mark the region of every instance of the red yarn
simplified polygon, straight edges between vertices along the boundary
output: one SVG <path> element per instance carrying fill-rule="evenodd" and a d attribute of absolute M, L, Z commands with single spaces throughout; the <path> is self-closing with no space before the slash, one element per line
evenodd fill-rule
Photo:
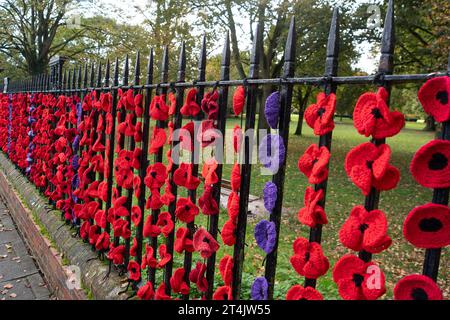
<path fill-rule="evenodd" d="M 210 215 L 214 215 L 219 214 L 220 210 L 217 201 L 213 198 L 213 194 L 214 188 L 210 186 L 206 186 L 203 195 L 198 199 L 199 206 L 203 214 L 210 216 Z"/>
<path fill-rule="evenodd" d="M 218 177 L 216 171 L 218 167 L 218 163 L 217 162 L 214 158 L 211 158 L 206 160 L 203 166 L 202 171 L 202 176 L 205 180 L 205 185 L 210 186 L 215 184 L 218 183 Z"/>
<path fill-rule="evenodd" d="M 196 265 L 195 269 L 194 269 L 190 272 L 189 279 L 192 283 L 195 283 L 198 290 L 198 291 L 202 292 L 206 292 L 208 287 L 208 283 L 206 277 L 205 279 L 206 268 L 206 264 L 197 261 Z"/>
<path fill-rule="evenodd" d="M 433 140 L 418 151 L 412 161 L 410 170 L 416 181 L 423 186 L 429 188 L 446 188 L 450 187 L 450 141 L 440 140 Z"/>
<path fill-rule="evenodd" d="M 447 206 L 430 203 L 413 209 L 405 221 L 403 231 L 405 238 L 416 247 L 427 249 L 436 249 L 445 247 L 450 245 L 450 208 Z"/>
<path fill-rule="evenodd" d="M 193 175 L 193 165 L 191 164 L 181 163 L 178 169 L 174 171 L 173 179 L 174 183 L 179 186 L 185 187 L 189 190 L 196 190 L 200 183 L 200 179 Z"/>
<path fill-rule="evenodd" d="M 318 203 L 324 199 L 324 194 L 323 190 L 315 191 L 311 186 L 306 189 L 305 197 L 304 201 L 305 207 L 301 209 L 298 214 L 298 218 L 301 223 L 314 229 L 317 225 L 324 225 L 328 224 L 327 216 L 324 210 Z"/>
<path fill-rule="evenodd" d="M 221 235 L 223 243 L 227 246 L 232 246 L 235 244 L 236 240 L 236 231 L 237 227 L 234 221 L 228 220 L 224 225 L 221 231 Z"/>
<path fill-rule="evenodd" d="M 337 262 L 333 271 L 333 277 L 334 281 L 338 286 L 340 296 L 345 300 L 376 300 L 386 293 L 385 282 L 385 277 L 383 272 L 372 262 L 366 263 L 359 258 L 353 255 L 346 255 Z M 374 271 L 374 270 L 378 270 L 378 278 Z"/>
<path fill-rule="evenodd" d="M 167 252 L 167 248 L 165 244 L 161 244 L 158 250 L 160 260 L 157 265 L 156 268 L 161 269 L 165 267 L 172 259 L 172 255 Z"/>
<path fill-rule="evenodd" d="M 388 191 L 396 187 L 400 178 L 400 173 L 398 169 L 389 164 L 391 153 L 390 147 L 386 144 L 381 145 L 377 147 L 373 144 L 369 142 L 360 145 L 351 150 L 346 158 L 345 167 L 347 174 L 355 184 L 366 196 L 370 194 L 372 187 L 378 190 Z"/>
<path fill-rule="evenodd" d="M 294 255 L 291 257 L 290 261 L 292 265 L 298 274 L 307 278 L 312 279 L 316 279 L 326 274 L 330 266 L 328 259 L 324 256 L 322 248 L 319 243 L 310 243 L 307 239 L 299 238 L 294 243 L 293 247 L 294 251 Z"/>
<path fill-rule="evenodd" d="M 209 146 L 214 146 L 217 139 L 221 138 L 221 134 L 216 127 L 215 122 L 214 120 L 206 120 L 201 122 L 200 127 L 197 134 L 197 138 L 199 142 L 201 142 L 202 149 L 203 148 L 205 148 Z"/>
<path fill-rule="evenodd" d="M 230 286 L 232 282 L 233 274 L 233 270 L 234 264 L 233 259 L 230 255 L 225 255 L 221 260 L 219 264 L 219 271 L 221 275 L 223 281 L 226 286 Z"/>
<path fill-rule="evenodd" d="M 169 113 L 169 108 L 166 103 L 165 101 L 165 97 L 166 96 L 163 95 L 159 96 L 155 96 L 152 100 L 150 107 L 150 115 L 153 120 L 160 121 L 165 121 L 168 119 Z"/>
<path fill-rule="evenodd" d="M 239 192 L 241 184 L 241 168 L 239 163 L 235 163 L 232 169 L 231 176 L 231 187 L 233 192 Z"/>
<path fill-rule="evenodd" d="M 159 149 L 163 147 L 167 140 L 167 136 L 165 130 L 161 128 L 155 127 L 153 131 L 152 138 L 151 136 L 149 151 L 148 149 L 149 154 L 156 154 L 159 150 Z"/>
<path fill-rule="evenodd" d="M 213 91 L 206 93 L 202 101 L 201 106 L 201 107 L 204 112 L 204 113 L 208 115 L 208 119 L 213 120 L 217 120 L 219 111 L 218 98 L 219 100 L 219 93 L 217 90 L 213 90 Z"/>
<path fill-rule="evenodd" d="M 198 252 L 199 252 L 202 257 L 202 258 L 207 259 L 211 257 L 213 253 L 217 252 L 217 251 L 220 247 L 220 246 L 214 238 L 209 232 L 202 228 L 201 228 L 197 230 L 197 231 L 194 235 L 193 239 L 193 243 L 194 249 Z"/>
<path fill-rule="evenodd" d="M 428 80 L 420 90 L 419 89 L 418 97 L 426 113 L 432 116 L 436 121 L 441 122 L 445 122 L 450 120 L 450 106 L 449 102 L 450 84 L 450 77 L 446 76 L 442 76 L 444 77 L 439 77 Z"/>
<path fill-rule="evenodd" d="M 156 268 L 157 262 L 157 260 L 156 260 L 153 247 L 152 247 L 147 244 L 146 245 L 145 250 L 145 254 L 142 258 L 141 269 L 145 269 L 147 267 L 152 268 Z"/>
<path fill-rule="evenodd" d="M 141 300 L 151 300 L 154 298 L 155 294 L 152 283 L 150 282 L 148 282 L 138 290 L 137 295 Z"/>
<path fill-rule="evenodd" d="M 369 212 L 362 206 L 357 206 L 352 211 L 348 220 L 344 224 L 339 233 L 339 237 L 342 244 L 348 248 L 357 251 L 365 251 L 373 254 L 381 252 L 385 250 L 391 245 L 392 241 L 387 234 L 388 223 L 384 213 L 379 210 L 374 210 Z"/>
<path fill-rule="evenodd" d="M 437 284 L 430 278 L 426 276 L 422 275 L 410 275 L 400 280 L 395 287 L 394 292 L 394 296 L 395 300 L 417 300 L 415 301 L 424 300 L 443 300 L 443 296 L 441 291 Z"/>
<path fill-rule="evenodd" d="M 188 285 L 184 280 L 185 271 L 184 268 L 179 268 L 174 271 L 174 275 L 170 278 L 170 282 L 172 290 L 176 293 L 180 294 L 185 295 L 189 294 L 190 290 L 189 286 Z"/>
<path fill-rule="evenodd" d="M 232 290 L 230 286 L 224 286 L 217 288 L 213 295 L 213 300 L 225 301 L 229 301 L 233 300 L 232 295 Z"/>
<path fill-rule="evenodd" d="M 299 285 L 294 285 L 296 286 L 291 287 L 288 292 L 286 296 L 286 300 L 290 301 L 295 300 L 306 300 L 317 301 L 321 301 L 323 300 L 323 296 L 316 290 L 310 287 L 305 288 Z"/>
<path fill-rule="evenodd" d="M 244 107 L 246 98 L 246 94 L 245 89 L 243 86 L 239 86 L 238 88 L 237 86 L 235 93 L 233 97 L 233 110 L 235 115 L 238 116 L 243 112 Z"/>
<path fill-rule="evenodd" d="M 403 114 L 397 111 L 390 111 L 387 103 L 389 95 L 385 88 L 381 87 L 376 94 L 371 92 L 363 94 L 359 99 L 354 110 L 354 124 L 359 133 L 367 137 L 372 136 L 376 139 L 383 139 L 388 137 L 392 137 L 398 134 L 405 125 L 405 119 Z"/>
<path fill-rule="evenodd" d="M 314 130 L 314 134 L 318 136 L 326 135 L 328 133 L 334 130 L 335 126 L 333 119 L 336 107 L 336 95 L 333 93 L 327 96 L 325 93 L 322 92 L 317 95 L 317 103 L 311 105 L 306 109 L 305 114 L 305 119 L 308 125 Z"/>
<path fill-rule="evenodd" d="M 174 223 L 171 216 L 169 212 L 164 212 L 159 214 L 158 219 L 156 225 L 161 228 L 161 233 L 167 238 L 169 235 L 174 229 Z"/>
<path fill-rule="evenodd" d="M 170 296 L 166 294 L 166 287 L 164 282 L 162 283 L 161 283 L 157 290 L 155 294 L 155 300 L 171 300 L 171 298 Z"/>
<path fill-rule="evenodd" d="M 144 224 L 143 232 L 143 236 L 147 238 L 147 237 L 154 238 L 158 237 L 161 233 L 161 230 L 159 226 L 152 224 L 152 220 L 153 218 L 150 214 L 149 217 L 148 215 Z"/>
<path fill-rule="evenodd" d="M 174 251 L 180 254 L 184 252 L 184 251 L 191 252 L 191 253 L 195 251 L 193 245 L 192 239 L 190 239 L 190 233 L 188 229 L 183 227 L 181 227 L 177 230 L 176 235 L 176 239 L 174 245 Z"/>
<path fill-rule="evenodd" d="M 161 188 L 164 184 L 167 178 L 167 171 L 165 166 L 161 163 L 156 163 L 153 165 L 151 165 L 147 167 L 146 171 L 146 175 L 144 179 L 144 183 L 148 188 L 152 190 Z"/>
<path fill-rule="evenodd" d="M 130 261 L 128 265 L 127 269 L 129 273 L 129 279 L 135 281 L 139 281 L 141 277 L 140 269 L 140 265 L 135 261 Z"/>
<path fill-rule="evenodd" d="M 188 116 L 193 117 L 197 115 L 200 111 L 200 106 L 196 103 L 197 92 L 198 94 L 197 89 L 193 88 L 188 91 L 185 103 L 183 106 L 180 111 L 183 116 Z"/>
<path fill-rule="evenodd" d="M 298 163 L 298 167 L 301 172 L 305 174 L 308 178 L 309 183 L 314 184 L 318 184 L 324 182 L 328 177 L 328 167 L 329 161 L 331 156 L 329 150 L 325 147 L 319 148 L 315 143 L 308 148 L 303 156 L 299 159 Z"/>
<path fill-rule="evenodd" d="M 237 154 L 240 152 L 242 144 L 243 136 L 241 127 L 238 125 L 236 125 L 233 131 L 233 148 L 235 153 Z"/>

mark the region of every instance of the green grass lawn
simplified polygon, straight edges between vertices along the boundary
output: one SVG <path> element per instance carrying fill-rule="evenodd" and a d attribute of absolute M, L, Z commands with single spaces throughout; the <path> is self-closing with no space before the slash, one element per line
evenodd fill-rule
<path fill-rule="evenodd" d="M 394 244 L 382 254 L 375 255 L 374 259 L 382 268 L 386 275 L 388 292 L 385 298 L 392 298 L 392 291 L 397 281 L 408 274 L 421 273 L 425 250 L 417 250 L 403 238 L 402 228 L 405 218 L 413 208 L 431 201 L 433 192 L 422 187 L 415 182 L 409 171 L 409 166 L 415 152 L 422 146 L 434 138 L 433 133 L 422 132 L 423 124 L 408 123 L 405 129 L 396 137 L 387 140 L 392 150 L 392 162 L 401 172 L 401 182 L 395 190 L 381 193 L 380 209 L 386 213 L 389 223 L 389 234 Z M 340 121 L 336 119 L 330 168 L 329 185 L 326 205 L 329 222 L 323 229 L 323 248 L 333 267 L 340 257 L 351 252 L 341 245 L 338 238 L 338 232 L 354 206 L 364 204 L 364 196 L 347 177 L 344 170 L 344 160 L 350 149 L 370 140 L 359 135 L 350 120 Z M 297 170 L 297 162 L 299 158 L 310 145 L 318 142 L 318 137 L 314 136 L 311 129 L 305 125 L 303 137 L 290 135 L 285 191 L 284 208 L 280 237 L 275 294 L 277 299 L 284 299 L 287 291 L 293 285 L 304 283 L 304 279 L 297 274 L 291 266 L 289 260 L 292 255 L 292 245 L 297 237 L 309 237 L 309 229 L 301 225 L 297 219 L 297 212 L 303 205 L 304 192 L 308 184 L 307 179 Z M 242 298 L 249 299 L 251 285 L 256 277 L 264 275 L 264 252 L 257 247 L 253 235 L 253 228 L 258 221 L 266 217 L 259 217 L 249 222 L 246 237 L 246 256 L 244 266 Z M 339 299 L 337 288 L 332 280 L 331 269 L 326 276 L 318 280 L 318 289 L 326 299 Z M 261 175 L 259 166 L 254 166 L 251 181 L 251 194 L 261 197 L 264 184 L 272 178 Z M 441 262 L 440 285 L 447 297 L 450 292 L 450 280 L 448 274 L 448 250 L 444 250 Z M 232 255 L 232 249 L 222 245 L 218 253 L 218 261 L 226 254 Z M 197 225 L 207 227 L 207 218 L 199 214 L 196 220 Z M 174 254 L 175 268 L 182 266 L 183 256 Z M 224 179 L 229 179 L 231 166 L 227 165 L 224 169 Z M 240 120 L 228 120 L 228 127 L 233 129 L 235 124 L 239 124 Z M 295 132 L 297 117 L 293 115 L 291 132 Z M 227 215 L 225 211 L 221 213 L 220 226 L 226 221 Z M 217 270 L 216 285 L 222 285 Z M 158 272 L 158 280 L 162 280 L 162 272 Z M 194 263 L 201 258 L 194 254 Z"/>

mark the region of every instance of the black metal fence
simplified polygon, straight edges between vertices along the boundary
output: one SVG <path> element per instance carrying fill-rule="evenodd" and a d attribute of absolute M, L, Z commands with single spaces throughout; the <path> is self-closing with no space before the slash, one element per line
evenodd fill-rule
<path fill-rule="evenodd" d="M 120 60 L 116 59 L 112 76 L 110 62 L 99 63 L 96 71 L 94 65 L 65 70 L 61 58 L 53 61 L 50 72 L 24 81 L 11 81 L 1 90 L 8 94 L 23 93 L 31 95 L 39 94 L 72 97 L 73 101 L 82 101 L 93 92 L 110 94 L 112 98 L 112 129 L 109 134 L 92 129 L 92 141 L 109 142 L 111 146 L 109 154 L 104 150 L 98 152 L 109 164 L 107 176 L 98 172 L 91 177 L 92 181 L 107 182 L 107 199 L 97 201 L 106 214 L 114 207 L 114 203 L 121 195 L 126 197 L 125 207 L 130 214 L 135 205 L 143 212 L 140 220 L 133 228 L 131 214 L 126 217 L 135 239 L 135 244 L 130 243 L 133 236 L 125 238 L 113 237 L 111 248 L 124 244 L 124 261 L 117 266 L 120 272 L 125 272 L 133 254 L 137 263 L 141 265 L 147 246 L 151 247 L 155 258 L 162 242 L 167 250 L 159 255 L 173 257 L 163 267 L 147 266 L 147 279 L 156 289 L 158 272 L 162 272 L 164 294 L 170 296 L 172 292 L 173 263 L 176 228 L 172 230 L 164 241 L 158 236 L 144 237 L 144 223 L 149 215 L 153 226 L 157 223 L 161 209 L 148 210 L 145 203 L 151 195 L 144 182 L 148 167 L 153 164 L 167 162 L 164 148 L 160 147 L 151 160 L 148 150 L 151 139 L 151 119 L 149 115 L 153 95 L 157 95 L 166 99 L 169 93 L 174 93 L 176 98 L 176 109 L 170 124 L 172 131 L 181 128 L 183 124 L 183 117 L 180 112 L 186 89 L 197 88 L 196 102 L 200 105 L 208 88 L 219 89 L 219 115 L 216 126 L 224 135 L 227 123 L 230 87 L 241 86 L 246 87 L 245 130 L 255 129 L 258 88 L 268 85 L 280 86 L 281 116 L 279 133 L 288 149 L 293 87 L 299 85 L 322 86 L 326 94 L 336 93 L 337 87 L 343 85 L 374 84 L 384 87 L 390 92 L 392 86 L 401 83 L 422 82 L 433 77 L 446 75 L 442 73 L 431 74 L 394 75 L 394 52 L 395 42 L 393 1 L 390 1 L 385 22 L 383 39 L 381 45 L 381 58 L 378 74 L 369 76 L 338 76 L 339 42 L 339 19 L 338 10 L 334 10 L 332 18 L 323 77 L 295 77 L 296 45 L 296 21 L 291 19 L 285 50 L 283 73 L 278 79 L 259 79 L 260 67 L 261 33 L 256 32 L 251 56 L 249 78 L 242 80 L 230 80 L 230 45 L 228 35 L 225 40 L 219 81 L 205 81 L 206 65 L 206 46 L 204 40 L 199 59 L 198 78 L 188 83 L 185 78 L 186 64 L 186 54 L 184 45 L 180 48 L 177 80 L 173 82 L 169 81 L 169 49 L 165 47 L 161 63 L 159 83 L 153 83 L 155 62 L 152 49 L 149 54 L 145 85 L 140 83 L 140 54 L 136 56 L 133 82 L 129 81 L 130 68 L 128 55 L 124 61 L 121 81 L 119 81 Z M 235 233 L 236 239 L 234 246 L 231 292 L 228 298 L 240 299 L 246 240 L 248 208 L 252 171 L 250 142 L 248 136 L 243 142 L 244 161 L 241 167 L 241 183 L 239 191 L 239 211 Z M 265 265 L 265 277 L 269 283 L 268 298 L 273 300 L 277 266 L 278 239 L 280 233 L 285 175 L 285 162 L 273 177 L 273 182 L 278 188 L 277 200 L 270 219 L 276 226 L 275 248 L 267 257 Z M 118 101 L 126 90 L 132 90 L 134 96 L 143 94 L 144 106 L 143 115 L 133 115 L 131 125 L 136 126 L 138 120 L 142 126 L 142 138 L 137 140 L 132 137 L 117 137 L 117 125 L 125 121 L 132 111 L 118 110 Z M 133 171 L 139 178 L 139 184 L 126 189 L 117 186 L 117 191 L 113 189 L 117 182 L 114 166 L 117 155 L 113 150 L 135 150 L 140 145 L 139 165 Z M 207 289 L 204 295 L 206 299 L 212 299 L 215 291 L 217 267 L 216 252 L 206 259 L 206 271 Z M 425 274 L 437 280 L 440 251 L 428 250 L 425 265 Z M 193 259 L 191 250 L 184 250 L 184 282 L 189 285 Z M 223 165 L 219 163 L 216 172 L 218 180 L 213 189 L 213 198 L 219 204 L 223 178 Z M 215 240 L 219 236 L 219 215 L 212 215 L 207 218 L 208 231 Z M 366 199 L 365 207 L 369 211 L 378 208 L 380 193 L 374 189 Z M 173 176 L 179 165 L 174 164 L 169 173 L 169 183 L 174 199 L 180 199 L 179 188 L 173 181 Z M 320 243 L 322 238 L 322 225 L 311 229 L 310 242 Z M 332 133 L 320 137 L 319 146 L 332 150 Z M 92 120 L 95 125 L 99 118 L 105 119 L 107 111 L 93 108 Z M 176 219 L 176 201 L 171 201 L 167 209 L 174 223 Z M 448 204 L 448 190 L 440 190 L 437 197 L 440 203 Z M 193 222 L 185 224 L 191 240 L 198 226 Z M 159 120 L 154 123 L 155 128 L 168 129 L 169 120 Z M 112 236 L 112 224 L 109 220 L 101 229 Z M 314 186 L 316 191 L 322 190 L 326 193 L 327 185 L 326 181 Z M 187 193 L 193 204 L 197 201 L 196 190 L 192 190 Z M 371 254 L 362 251 L 359 257 L 365 261 L 371 261 Z M 305 286 L 316 288 L 316 279 L 306 279 Z M 141 278 L 130 281 L 133 288 L 137 291 Z M 194 164 L 192 175 L 199 177 L 199 166 Z M 204 120 L 205 114 L 201 112 L 191 120 Z M 89 149 L 85 147 L 76 152 L 80 158 Z M 137 204 L 133 202 L 136 189 L 141 190 L 137 197 Z M 384 144 L 385 140 L 372 140 L 375 145 Z M 190 299 L 189 293 L 182 292 L 183 299 Z M 82 221 L 76 220 L 72 224 L 79 228 Z M 325 197 L 318 205 L 325 208 L 326 202 Z M 446 126 L 444 137 L 448 138 L 448 123 Z M 55 117 L 52 125 L 53 129 L 59 120 Z M 173 141 L 170 148 L 176 147 L 179 142 Z M 89 117 L 88 111 L 84 111 L 83 118 Z M 48 181 L 51 191 L 56 187 Z M 90 219 L 91 225 L 96 223 L 94 219 Z M 54 166 L 53 175 L 58 170 Z"/>

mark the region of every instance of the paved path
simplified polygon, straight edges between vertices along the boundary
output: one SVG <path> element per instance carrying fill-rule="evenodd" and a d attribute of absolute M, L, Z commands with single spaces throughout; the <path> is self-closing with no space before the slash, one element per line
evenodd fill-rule
<path fill-rule="evenodd" d="M 0 198 L 0 300 L 47 300 L 51 299 L 50 293 L 33 259 L 30 255 L 25 244 L 12 220 L 9 212 L 2 200 Z"/>

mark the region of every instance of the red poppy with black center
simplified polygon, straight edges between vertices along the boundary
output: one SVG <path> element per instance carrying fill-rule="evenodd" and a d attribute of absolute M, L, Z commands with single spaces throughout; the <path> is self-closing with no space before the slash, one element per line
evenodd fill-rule
<path fill-rule="evenodd" d="M 117 237 L 122 237 L 125 239 L 129 239 L 131 235 L 131 232 L 129 228 L 129 222 L 122 219 L 118 219 L 114 221 L 113 226 L 114 236 Z"/>
<path fill-rule="evenodd" d="M 307 187 L 305 194 L 304 203 L 305 207 L 301 209 L 298 214 L 298 220 L 303 224 L 312 228 L 314 228 L 318 225 L 324 225 L 328 224 L 327 217 L 324 208 L 318 204 L 324 199 L 324 194 L 323 189 L 316 191 L 311 187 Z"/>
<path fill-rule="evenodd" d="M 236 232 L 237 226 L 235 222 L 231 220 L 228 220 L 224 225 L 221 231 L 221 235 L 223 243 L 227 246 L 234 246 L 236 242 Z"/>
<path fill-rule="evenodd" d="M 179 140 L 181 149 L 192 152 L 192 151 L 194 147 L 194 137 L 195 125 L 193 121 L 190 121 L 180 129 L 178 140 Z"/>
<path fill-rule="evenodd" d="M 441 189 L 450 187 L 450 141 L 442 140 L 433 140 L 418 151 L 412 161 L 410 170 L 416 181 L 424 187 L 431 188 Z"/>
<path fill-rule="evenodd" d="M 385 278 L 384 274 L 375 263 L 371 262 L 367 263 L 353 255 L 346 255 L 337 262 L 333 271 L 333 277 L 334 281 L 338 286 L 340 296 L 345 300 L 375 300 L 386 294 L 385 282 Z"/>
<path fill-rule="evenodd" d="M 217 90 L 213 90 L 213 91 L 206 93 L 202 101 L 201 106 L 202 110 L 208 115 L 208 119 L 213 120 L 217 120 L 218 116 L 219 108 L 218 104 L 219 94 Z"/>
<path fill-rule="evenodd" d="M 156 238 L 157 237 L 161 234 L 161 230 L 159 226 L 155 225 L 152 222 L 153 218 L 150 214 L 149 217 L 148 215 L 144 224 L 143 233 L 144 237 Z"/>
<path fill-rule="evenodd" d="M 156 163 L 153 165 L 151 165 L 147 167 L 146 172 L 146 177 L 144 178 L 144 182 L 147 187 L 152 190 L 161 188 L 164 184 L 166 179 L 167 179 L 167 171 L 165 166 L 161 163 Z"/>
<path fill-rule="evenodd" d="M 305 114 L 305 119 L 308 125 L 314 130 L 314 134 L 320 136 L 325 135 L 334 130 L 335 126 L 333 119 L 336 107 L 336 95 L 334 94 L 327 95 L 322 92 L 317 95 L 317 103 L 310 106 L 306 109 Z"/>
<path fill-rule="evenodd" d="M 304 155 L 300 158 L 298 162 L 298 169 L 308 177 L 309 183 L 314 184 L 318 184 L 324 182 L 328 177 L 328 166 L 331 156 L 329 150 L 325 147 L 319 148 L 316 144 L 312 144 L 306 151 Z"/>
<path fill-rule="evenodd" d="M 229 301 L 233 300 L 232 295 L 232 288 L 229 286 L 224 286 L 217 288 L 213 295 L 213 300 L 220 301 Z"/>
<path fill-rule="evenodd" d="M 193 165 L 191 164 L 181 163 L 178 169 L 174 172 L 173 179 L 174 183 L 179 186 L 185 187 L 189 190 L 195 190 L 199 187 L 200 182 L 199 178 L 193 175 Z"/>
<path fill-rule="evenodd" d="M 142 142 L 143 135 L 142 122 L 137 122 L 135 128 L 134 138 L 135 142 L 139 143 Z"/>
<path fill-rule="evenodd" d="M 194 88 L 193 88 L 189 90 L 187 94 L 185 103 L 182 107 L 180 111 L 183 116 L 187 116 L 192 117 L 196 116 L 200 111 L 200 107 L 197 103 L 196 100 L 198 91 Z"/>
<path fill-rule="evenodd" d="M 392 241 L 390 237 L 387 234 L 388 223 L 385 214 L 379 210 L 374 210 L 369 212 L 362 206 L 357 206 L 352 211 L 348 220 L 344 224 L 339 233 L 339 237 L 342 244 L 348 248 L 357 251 L 365 251 L 373 254 L 380 253 L 385 250 L 391 245 Z"/>
<path fill-rule="evenodd" d="M 164 190 L 164 194 L 161 196 L 161 200 L 163 203 L 163 204 L 168 206 L 173 202 L 175 201 L 175 197 L 172 192 L 172 188 L 170 180 L 167 179 L 166 182 L 166 186 Z"/>
<path fill-rule="evenodd" d="M 104 210 L 98 210 L 96 213 L 94 218 L 95 222 L 100 228 L 105 229 L 107 224 L 106 214 Z"/>
<path fill-rule="evenodd" d="M 189 277 L 189 281 L 196 284 L 198 291 L 202 292 L 206 292 L 208 287 L 208 283 L 206 277 L 205 279 L 206 268 L 206 264 L 200 262 L 196 262 L 196 266 L 190 273 Z"/>
<path fill-rule="evenodd" d="M 443 296 L 442 292 L 436 283 L 430 278 L 426 276 L 422 275 L 410 275 L 400 280 L 395 287 L 394 292 L 394 296 L 395 300 L 400 300 L 404 301 L 408 300 L 423 301 L 430 301 L 443 300 Z"/>
<path fill-rule="evenodd" d="M 368 196 L 373 188 L 384 191 L 392 190 L 396 187 L 400 179 L 400 171 L 389 163 L 391 156 L 391 148 L 386 144 L 384 144 L 377 146 L 369 142 L 359 145 L 350 151 L 346 158 L 345 165 L 345 169 L 348 175 L 358 188 L 360 188 L 364 195 Z"/>
<path fill-rule="evenodd" d="M 149 154 L 156 154 L 159 150 L 159 149 L 163 147 L 166 142 L 167 138 L 167 136 L 165 130 L 161 128 L 155 127 L 150 141 Z"/>
<path fill-rule="evenodd" d="M 148 282 L 138 290 L 137 295 L 141 300 L 151 300 L 154 298 L 155 294 L 152 283 L 150 282 Z"/>
<path fill-rule="evenodd" d="M 450 85 L 450 77 L 446 76 L 442 76 L 444 77 L 439 77 L 428 80 L 420 90 L 419 89 L 418 97 L 426 113 L 432 116 L 436 121 L 441 122 L 445 122 L 450 120 L 450 105 L 449 101 Z"/>
<path fill-rule="evenodd" d="M 201 143 L 202 148 L 205 148 L 209 146 L 213 146 L 215 145 L 215 141 L 221 137 L 220 133 L 216 127 L 213 120 L 206 120 L 201 122 L 200 127 L 197 134 L 197 138 Z"/>
<path fill-rule="evenodd" d="M 166 96 L 163 95 L 159 96 L 155 96 L 152 100 L 150 107 L 150 115 L 153 120 L 160 121 L 165 121 L 168 119 L 169 113 L 169 108 L 166 103 L 165 101 L 165 97 Z"/>
<path fill-rule="evenodd" d="M 443 248 L 450 245 L 450 208 L 447 206 L 430 203 L 413 209 L 405 221 L 403 231 L 405 238 L 416 247 L 427 249 L 434 249 Z"/>
<path fill-rule="evenodd" d="M 133 206 L 131 210 L 131 219 L 134 225 L 135 226 L 137 227 L 141 222 L 142 216 L 142 212 L 139 206 Z"/>
<path fill-rule="evenodd" d="M 166 294 L 166 287 L 164 282 L 162 283 L 161 283 L 157 290 L 155 294 L 155 300 L 171 300 L 171 298 L 170 296 Z"/>
<path fill-rule="evenodd" d="M 244 107 L 246 98 L 246 94 L 245 87 L 241 86 L 237 87 L 233 97 L 233 110 L 235 115 L 238 116 L 243 112 Z"/>
<path fill-rule="evenodd" d="M 160 260 L 157 264 L 156 268 L 161 269 L 165 267 L 172 259 L 172 255 L 171 254 L 167 252 L 167 248 L 165 244 L 163 244 L 159 247 L 158 251 L 160 259 Z"/>
<path fill-rule="evenodd" d="M 170 282 L 172 290 L 176 293 L 180 294 L 185 295 L 189 294 L 190 290 L 189 286 L 188 285 L 184 280 L 185 272 L 184 268 L 179 268 L 174 271 L 174 275 L 170 278 Z"/>
<path fill-rule="evenodd" d="M 183 227 L 181 227 L 177 230 L 176 234 L 176 238 L 174 246 L 175 253 L 176 252 L 180 254 L 184 252 L 184 251 L 191 252 L 191 253 L 195 251 L 193 245 L 193 241 L 189 237 L 190 233 L 188 229 Z"/>
<path fill-rule="evenodd" d="M 219 213 L 219 207 L 216 200 L 213 198 L 213 194 L 214 188 L 210 186 L 206 186 L 203 195 L 198 199 L 199 206 L 203 214 L 210 216 L 211 215 L 215 215 Z"/>
<path fill-rule="evenodd" d="M 287 293 L 286 298 L 287 301 L 300 300 L 322 301 L 323 300 L 323 296 L 316 290 L 314 288 L 308 287 L 305 288 L 299 285 L 294 285 L 296 286 L 291 287 Z"/>
<path fill-rule="evenodd" d="M 119 245 L 121 246 L 114 247 L 113 243 L 111 243 L 110 246 L 110 250 L 108 254 L 108 259 L 112 261 L 114 265 L 122 265 L 124 261 L 125 246 L 123 245 Z"/>
<path fill-rule="evenodd" d="M 233 270 L 234 264 L 233 259 L 230 255 L 225 255 L 221 260 L 219 264 L 219 271 L 223 280 L 224 284 L 228 286 L 231 285 L 233 276 Z"/>
<path fill-rule="evenodd" d="M 89 243 L 94 246 L 99 238 L 101 233 L 101 228 L 97 225 L 91 225 L 91 227 L 89 229 Z"/>
<path fill-rule="evenodd" d="M 163 207 L 164 203 L 162 202 L 160 193 L 158 189 L 153 189 L 152 191 L 151 189 L 151 194 L 147 200 L 146 205 L 146 209 L 157 210 L 161 209 Z"/>
<path fill-rule="evenodd" d="M 220 246 L 217 242 L 212 236 L 209 232 L 202 228 L 201 228 L 197 230 L 197 231 L 194 235 L 193 239 L 193 243 L 194 249 L 198 252 L 199 252 L 202 257 L 202 258 L 206 259 L 210 258 L 213 253 L 217 252 Z"/>
<path fill-rule="evenodd" d="M 177 218 L 181 221 L 186 223 L 190 223 L 194 221 L 195 217 L 199 214 L 199 208 L 194 204 L 190 198 L 180 198 L 177 203 L 175 214 Z"/>
<path fill-rule="evenodd" d="M 142 270 L 148 267 L 153 269 L 156 268 L 157 264 L 157 261 L 154 254 L 154 250 L 153 247 L 152 247 L 147 244 L 146 245 L 145 254 L 142 258 L 141 268 Z"/>
<path fill-rule="evenodd" d="M 294 254 L 290 261 L 292 265 L 299 275 L 303 276 L 309 279 L 316 279 L 326 274 L 330 266 L 328 259 L 324 256 L 322 248 L 320 244 L 314 242 L 310 243 L 307 239 L 300 238 L 295 241 L 293 246 L 294 250 Z"/>
<path fill-rule="evenodd" d="M 202 175 L 205 180 L 205 185 L 209 185 L 210 186 L 215 184 L 218 183 L 218 177 L 216 171 L 218 167 L 218 163 L 217 162 L 214 158 L 211 158 L 206 160 L 203 166 L 202 171 Z"/>
<path fill-rule="evenodd" d="M 118 125 L 118 131 L 119 133 L 128 137 L 133 137 L 135 133 L 135 127 L 133 124 L 134 115 L 130 113 L 129 112 L 126 116 L 125 120 Z"/>
<path fill-rule="evenodd" d="M 128 266 L 127 269 L 129 273 L 129 279 L 135 281 L 139 281 L 141 277 L 140 266 L 136 261 L 130 261 Z"/>
<path fill-rule="evenodd" d="M 167 238 L 172 232 L 175 226 L 172 220 L 172 217 L 169 212 L 163 212 L 158 215 L 158 220 L 156 223 L 157 226 L 161 228 L 161 233 Z"/>
<path fill-rule="evenodd" d="M 354 110 L 354 124 L 359 133 L 367 137 L 371 136 L 376 139 L 383 139 L 388 137 L 392 137 L 398 134 L 405 125 L 405 119 L 403 114 L 397 111 L 390 111 L 387 102 L 389 98 L 389 94 L 385 88 L 381 87 L 376 94 L 371 92 L 363 94 L 359 99 Z"/>

